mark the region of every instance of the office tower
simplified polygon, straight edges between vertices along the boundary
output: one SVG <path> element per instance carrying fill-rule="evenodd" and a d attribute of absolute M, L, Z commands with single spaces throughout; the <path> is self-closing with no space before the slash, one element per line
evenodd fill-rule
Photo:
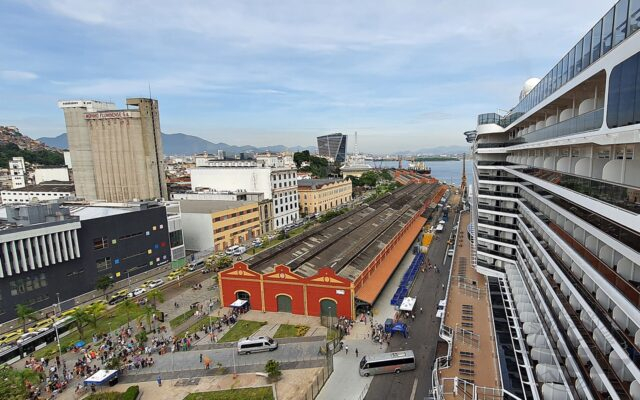
<path fill-rule="evenodd" d="M 328 135 L 317 137 L 318 152 L 320 156 L 328 158 L 336 162 L 343 163 L 345 162 L 346 158 L 347 136 L 340 133 L 335 133 Z"/>
<path fill-rule="evenodd" d="M 128 98 L 126 109 L 116 109 L 113 103 L 106 103 L 94 101 L 61 101 L 57 104 L 64 112 L 77 196 L 91 200 L 103 200 L 117 202 L 138 199 L 168 198 L 164 176 L 164 165 L 157 100 L 142 98 Z"/>
<path fill-rule="evenodd" d="M 491 304 L 495 361 L 471 360 L 475 352 L 450 351 L 447 359 L 441 358 L 434 376 L 436 398 L 441 399 L 466 385 L 465 393 L 490 393 L 490 388 L 474 387 L 486 366 L 499 365 L 501 388 L 493 393 L 499 397 L 529 399 L 636 399 L 640 398 L 640 290 L 640 94 L 640 1 L 620 0 L 561 58 L 542 79 L 527 80 L 518 104 L 505 115 L 483 114 L 478 117 L 476 132 L 464 133 L 472 144 L 474 156 L 473 180 L 469 192 L 472 221 L 467 232 L 472 236 L 471 259 L 476 270 L 487 277 L 489 283 L 475 292 L 488 291 Z M 441 336 L 450 343 L 465 340 L 461 335 L 449 335 L 455 327 L 441 328 Z M 481 331 L 476 320 L 470 340 Z M 447 374 L 456 374 L 456 380 L 442 379 Z"/>

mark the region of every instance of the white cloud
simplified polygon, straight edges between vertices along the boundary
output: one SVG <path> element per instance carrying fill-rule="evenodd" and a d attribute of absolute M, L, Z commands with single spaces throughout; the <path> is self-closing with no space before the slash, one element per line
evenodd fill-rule
<path fill-rule="evenodd" d="M 28 81 L 37 79 L 38 75 L 34 73 L 28 71 L 10 70 L 0 70 L 0 79 L 7 81 Z"/>

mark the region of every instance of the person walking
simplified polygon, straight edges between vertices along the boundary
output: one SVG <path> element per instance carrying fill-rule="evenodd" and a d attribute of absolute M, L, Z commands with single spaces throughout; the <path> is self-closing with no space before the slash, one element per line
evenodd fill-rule
<path fill-rule="evenodd" d="M 158 375 L 157 378 L 157 382 L 159 387 L 163 386 L 162 385 L 162 380 L 161 375 Z"/>
<path fill-rule="evenodd" d="M 345 345 L 345 354 L 348 354 L 348 345 Z"/>
<path fill-rule="evenodd" d="M 442 289 L 445 289 L 445 285 L 443 283 L 442 285 Z"/>
<path fill-rule="evenodd" d="M 420 308 L 420 313 L 422 314 L 423 313 L 423 309 L 421 306 Z"/>
<path fill-rule="evenodd" d="M 199 357 L 199 362 L 202 363 L 203 361 L 203 356 L 200 352 Z"/>
<path fill-rule="evenodd" d="M 357 358 L 359 353 L 357 347 L 355 350 L 355 354 Z"/>

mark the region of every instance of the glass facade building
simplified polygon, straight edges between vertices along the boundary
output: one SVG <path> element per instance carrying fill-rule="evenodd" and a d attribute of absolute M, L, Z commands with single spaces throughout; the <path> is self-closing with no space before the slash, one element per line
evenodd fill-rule
<path fill-rule="evenodd" d="M 323 157 L 332 158 L 335 162 L 344 163 L 346 159 L 347 136 L 340 133 L 336 133 L 328 135 L 317 137 L 318 154 Z"/>

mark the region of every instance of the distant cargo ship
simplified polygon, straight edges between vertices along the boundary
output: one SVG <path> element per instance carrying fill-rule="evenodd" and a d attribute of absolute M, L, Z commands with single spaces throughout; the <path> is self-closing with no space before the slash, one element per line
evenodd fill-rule
<path fill-rule="evenodd" d="M 418 173 L 427 175 L 431 174 L 431 168 L 427 166 L 425 162 L 420 161 L 418 162 L 410 162 L 408 168 L 408 169 Z"/>

